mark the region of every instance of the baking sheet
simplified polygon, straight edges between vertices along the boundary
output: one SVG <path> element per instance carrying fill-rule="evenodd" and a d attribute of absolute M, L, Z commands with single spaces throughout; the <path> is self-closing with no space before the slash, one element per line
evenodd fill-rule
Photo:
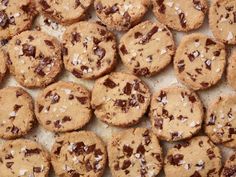
<path fill-rule="evenodd" d="M 152 92 L 153 93 L 161 88 L 169 86 L 175 84 L 180 84 L 175 76 L 172 63 L 171 65 L 157 75 L 153 77 L 149 78 L 142 78 L 149 86 Z M 226 80 L 224 75 L 223 79 L 214 87 L 204 91 L 199 91 L 198 93 L 202 100 L 206 108 L 213 99 L 217 98 L 221 94 L 233 93 L 234 91 L 227 85 Z M 100 121 L 94 116 L 90 123 L 83 129 L 94 131 L 106 142 L 109 140 L 112 134 L 117 132 L 122 131 L 122 129 L 110 126 Z M 54 142 L 55 134 L 52 133 L 44 129 L 39 125 L 28 135 L 25 137 L 27 138 L 35 140 L 42 144 L 50 151 L 51 147 Z M 40 26 L 41 30 L 47 33 L 56 37 L 60 40 L 65 29 L 65 27 L 59 25 L 53 22 L 52 21 L 49 27 L 44 21 L 46 17 L 40 16 L 36 19 L 35 27 Z M 76 78 L 70 73 L 64 70 L 59 79 L 66 81 L 71 81 L 82 84 L 91 90 L 93 86 L 93 81 L 88 81 Z M 4 82 L 1 86 L 1 88 L 8 86 L 20 86 L 13 77 L 8 75 Z M 209 29 L 207 17 L 203 26 L 199 30 L 195 30 L 190 33 L 198 32 L 213 36 Z M 220 146 L 223 156 L 223 163 L 227 157 L 233 153 L 234 150 Z M 146 116 L 144 116 L 141 122 L 135 126 L 140 127 L 150 127 L 149 118 Z M 181 39 L 186 33 L 172 31 L 177 46 Z M 89 13 L 90 14 L 87 18 L 87 20 L 92 21 L 98 20 L 95 14 L 93 7 L 91 7 Z M 148 19 L 154 21 L 156 20 L 150 9 L 146 16 L 145 16 L 144 20 Z M 173 143 L 160 142 L 164 149 L 164 154 L 169 147 L 173 146 Z M 32 90 L 26 89 L 34 98 L 36 97 L 40 90 L 41 89 L 36 89 Z M 116 71 L 120 71 L 129 72 L 119 61 Z M 108 167 L 105 172 L 104 177 L 111 177 Z M 49 177 L 56 177 L 52 169 Z M 116 33 L 118 42 L 122 33 Z M 228 53 L 234 48 L 232 47 L 227 47 Z M 159 176 L 164 177 L 163 171 Z M 4 141 L 0 139 L 0 146 Z"/>

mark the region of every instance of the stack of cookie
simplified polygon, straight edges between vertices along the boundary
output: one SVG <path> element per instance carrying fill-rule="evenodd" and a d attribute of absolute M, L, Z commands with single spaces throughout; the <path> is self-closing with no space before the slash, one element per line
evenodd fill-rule
<path fill-rule="evenodd" d="M 205 0 L 83 0 L 1 0 L 0 5 L 0 81 L 3 87 L 0 91 L 0 136 L 4 141 L 0 151 L 0 177 L 48 177 L 51 164 L 57 177 L 102 177 L 108 164 L 113 177 L 158 177 L 163 169 L 166 177 L 236 177 L 236 153 L 231 155 L 222 167 L 223 156 L 219 146 L 236 149 L 236 93 L 229 95 L 221 95 L 206 108 L 197 92 L 211 89 L 221 80 L 227 67 L 226 83 L 236 90 L 236 50 L 229 56 L 227 52 L 228 46 L 236 45 L 236 0 L 211 0 L 209 3 Z M 100 121 L 112 127 L 121 127 L 121 131 L 111 136 L 106 143 L 95 133 L 85 126 L 90 123 L 93 115 Z M 172 62 L 175 75 L 180 84 L 150 88 L 146 81 L 158 76 Z M 37 123 L 48 131 L 54 133 L 56 138 L 50 152 L 38 142 L 24 138 L 37 128 Z M 50 31 L 45 32 L 37 24 L 37 16 L 45 18 L 44 23 L 54 22 L 65 29 L 61 37 L 54 37 Z M 209 25 L 214 37 L 193 31 L 202 27 L 205 17 L 209 12 Z M 178 46 L 171 30 L 181 32 L 192 32 L 183 36 Z M 5 77 L 8 70 L 18 84 L 7 86 Z M 92 91 L 76 81 L 90 80 L 93 84 Z M 150 126 L 143 127 L 139 124 L 147 114 L 150 119 Z M 143 20 L 151 7 L 156 20 Z M 93 8 L 98 22 L 91 21 L 89 17 Z M 64 82 L 60 79 L 65 73 L 73 78 L 74 82 L 69 82 L 68 76 Z M 31 96 L 22 86 L 37 93 L 36 97 Z M 120 62 L 124 67 L 123 72 L 120 68 Z"/>

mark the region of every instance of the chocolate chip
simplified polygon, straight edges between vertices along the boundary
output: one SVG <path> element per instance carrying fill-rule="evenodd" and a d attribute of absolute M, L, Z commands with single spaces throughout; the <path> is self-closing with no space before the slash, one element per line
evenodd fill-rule
<path fill-rule="evenodd" d="M 79 7 L 81 5 L 83 4 L 81 4 L 80 0 L 75 0 L 75 9 Z M 84 6 L 82 6 L 82 7 L 83 7 Z"/>
<path fill-rule="evenodd" d="M 180 166 L 180 162 L 183 160 L 184 156 L 181 154 L 177 154 L 173 155 L 169 155 L 167 158 L 170 164 L 176 166 Z"/>
<path fill-rule="evenodd" d="M 55 48 L 55 47 L 52 41 L 48 40 L 44 40 L 45 44 L 53 49 Z"/>
<path fill-rule="evenodd" d="M 114 5 L 105 9 L 104 13 L 106 14 L 104 15 L 109 15 L 117 12 L 118 10 L 119 12 L 119 7 L 118 9 L 117 4 Z"/>
<path fill-rule="evenodd" d="M 4 10 L 1 10 L 0 13 L 0 27 L 6 28 L 5 27 L 9 24 L 9 20 L 7 15 Z"/>
<path fill-rule="evenodd" d="M 157 129 L 161 129 L 162 131 L 163 127 L 163 119 L 159 118 L 157 118 L 153 121 L 155 121 L 154 124 L 154 125 Z"/>
<path fill-rule="evenodd" d="M 82 77 L 82 73 L 79 71 L 75 69 L 73 69 L 72 73 L 75 77 L 80 78 Z"/>
<path fill-rule="evenodd" d="M 210 119 L 207 123 L 207 126 L 211 125 L 215 125 L 216 118 L 217 117 L 213 114 L 210 115 Z"/>
<path fill-rule="evenodd" d="M 114 105 L 119 107 L 123 110 L 121 111 L 126 111 L 127 101 L 128 100 L 124 100 L 119 99 L 115 100 L 115 101 Z"/>
<path fill-rule="evenodd" d="M 68 54 L 68 48 L 64 47 L 62 49 L 62 54 L 63 56 L 67 56 Z"/>
<path fill-rule="evenodd" d="M 213 174 L 218 174 L 216 173 L 216 169 L 214 168 L 212 169 L 210 169 L 207 174 L 207 177 L 211 177 L 215 175 Z M 229 175 L 229 177 L 230 177 L 230 176 Z"/>
<path fill-rule="evenodd" d="M 124 145 L 123 147 L 123 151 L 126 156 L 131 157 L 131 156 L 133 153 L 133 149 L 127 145 Z"/>
<path fill-rule="evenodd" d="M 128 52 L 125 46 L 126 45 L 122 45 L 120 48 L 120 50 L 124 56 L 125 55 L 129 53 Z"/>
<path fill-rule="evenodd" d="M 234 23 L 236 23 L 236 10 L 234 13 L 233 11 L 234 19 Z"/>
<path fill-rule="evenodd" d="M 18 110 L 23 106 L 21 105 L 15 104 L 13 110 L 15 111 L 13 112 L 18 112 Z"/>
<path fill-rule="evenodd" d="M 25 44 L 23 44 L 22 47 L 23 54 L 26 56 L 31 56 L 35 58 L 36 51 L 36 47 L 31 45 Z"/>
<path fill-rule="evenodd" d="M 210 149 L 208 149 L 207 152 L 207 154 L 210 160 L 211 160 L 216 157 L 214 151 Z"/>
<path fill-rule="evenodd" d="M 30 15 L 33 15 L 34 17 L 35 12 L 36 11 L 32 8 L 31 3 L 27 3 L 29 4 L 23 5 L 20 7 L 21 9 L 22 10 L 26 13 Z"/>
<path fill-rule="evenodd" d="M 80 34 L 76 32 L 72 32 L 71 37 L 72 38 L 71 41 L 72 44 L 75 45 L 75 43 L 80 42 L 81 38 L 81 35 Z"/>
<path fill-rule="evenodd" d="M 165 1 L 163 0 L 156 0 L 157 3 L 159 7 L 160 7 L 158 11 L 163 14 L 165 13 L 166 8 L 163 2 Z"/>
<path fill-rule="evenodd" d="M 43 110 L 44 106 L 40 104 L 38 106 L 38 111 L 39 113 Z"/>
<path fill-rule="evenodd" d="M 140 32 L 136 32 L 134 35 L 135 39 L 142 37 L 144 35 Z"/>
<path fill-rule="evenodd" d="M 139 43 L 141 44 L 145 44 L 149 42 L 149 41 L 156 32 L 158 32 L 158 29 L 160 29 L 156 26 L 154 26 L 147 34 L 143 36 Z"/>
<path fill-rule="evenodd" d="M 189 176 L 192 177 L 201 177 L 200 173 L 197 171 L 195 171 L 193 175 Z"/>
<path fill-rule="evenodd" d="M 41 167 L 33 167 L 33 172 L 36 173 L 41 173 L 42 171 Z"/>
<path fill-rule="evenodd" d="M 236 134 L 236 128 L 229 128 L 229 133 L 230 135 L 235 134 Z"/>
<path fill-rule="evenodd" d="M 112 89 L 118 85 L 109 78 L 108 78 L 104 81 L 103 85 L 107 87 Z"/>
<path fill-rule="evenodd" d="M 130 26 L 131 17 L 129 13 L 127 12 L 129 11 L 126 11 L 123 16 L 123 18 L 124 18 L 126 22 L 125 26 Z"/>
<path fill-rule="evenodd" d="M 184 60 L 180 60 L 177 64 L 179 74 L 180 73 L 182 73 L 185 69 L 185 65 Z"/>
<path fill-rule="evenodd" d="M 1 0 L 1 4 L 4 6 L 8 6 L 9 0 Z"/>
<path fill-rule="evenodd" d="M 95 7 L 99 14 L 100 13 L 101 13 L 103 9 L 103 6 L 101 2 L 98 2 L 96 6 L 97 7 Z"/>
<path fill-rule="evenodd" d="M 91 144 L 93 145 L 88 146 L 85 152 L 88 154 L 89 154 L 95 151 L 96 144 Z"/>
<path fill-rule="evenodd" d="M 145 149 L 143 145 L 141 144 L 140 144 L 137 149 L 136 153 L 144 155 L 146 150 Z"/>
<path fill-rule="evenodd" d="M 6 165 L 7 168 L 11 168 L 14 163 L 15 162 L 7 162 Z"/>
<path fill-rule="evenodd" d="M 216 41 L 215 43 L 212 39 L 208 38 L 206 41 L 206 45 L 205 43 L 206 46 L 212 45 L 216 45 Z"/>
<path fill-rule="evenodd" d="M 215 51 L 214 50 L 213 55 L 217 57 L 218 56 L 219 56 L 221 52 L 219 51 Z"/>
<path fill-rule="evenodd" d="M 206 69 L 211 70 L 211 60 L 208 59 L 204 62 L 206 66 Z"/>
<path fill-rule="evenodd" d="M 72 120 L 70 116 L 64 116 L 62 120 L 62 123 L 68 122 Z"/>
<path fill-rule="evenodd" d="M 26 157 L 39 154 L 41 153 L 41 149 L 36 148 L 34 149 L 25 149 L 25 157 Z"/>
<path fill-rule="evenodd" d="M 143 95 L 139 94 L 137 96 L 139 103 L 144 103 L 145 101 L 145 97 Z"/>
<path fill-rule="evenodd" d="M 98 46 L 96 48 L 95 46 L 94 53 L 94 54 L 98 56 L 100 58 L 98 59 L 103 59 L 106 53 L 106 50 L 105 49 Z"/>
<path fill-rule="evenodd" d="M 10 160 L 8 159 L 13 159 L 14 158 L 12 154 L 10 153 L 11 154 L 7 154 L 5 157 L 5 159 Z"/>
<path fill-rule="evenodd" d="M 182 11 L 180 14 L 179 12 L 179 17 L 180 23 L 183 28 L 186 28 L 186 20 L 185 15 Z"/>
<path fill-rule="evenodd" d="M 91 164 L 90 163 L 90 162 L 88 158 L 85 162 L 86 171 L 88 172 L 92 170 L 93 168 Z"/>
<path fill-rule="evenodd" d="M 193 0 L 194 8 L 200 11 L 205 11 L 205 7 L 201 4 L 200 0 Z"/>
<path fill-rule="evenodd" d="M 209 83 L 203 82 L 199 83 L 204 87 L 205 87 L 205 88 L 209 86 Z"/>
<path fill-rule="evenodd" d="M 131 163 L 131 161 L 129 160 L 124 160 L 123 164 L 121 168 L 123 170 L 124 170 L 130 167 Z"/>
<path fill-rule="evenodd" d="M 49 4 L 44 0 L 39 0 L 39 3 L 43 8 L 45 10 L 50 8 Z"/>
<path fill-rule="evenodd" d="M 145 68 L 141 68 L 140 70 L 140 68 L 136 68 L 133 70 L 134 74 L 141 76 L 146 76 L 150 75 L 150 72 L 148 68 L 146 66 Z"/>
<path fill-rule="evenodd" d="M 83 105 L 87 103 L 88 97 L 76 97 L 77 100 Z"/>
<path fill-rule="evenodd" d="M 57 93 L 53 93 L 55 94 L 51 96 L 51 104 L 54 104 L 59 102 L 60 98 L 60 97 Z"/>
<path fill-rule="evenodd" d="M 11 129 L 11 132 L 14 134 L 18 134 L 20 130 L 19 129 L 19 128 L 13 125 Z"/>
<path fill-rule="evenodd" d="M 132 91 L 132 84 L 128 83 L 127 83 L 125 87 L 124 86 L 123 91 L 126 95 L 130 95 Z"/>
<path fill-rule="evenodd" d="M 59 155 L 61 151 L 61 147 L 62 148 L 60 145 L 59 147 L 57 147 L 55 151 L 53 153 L 57 155 Z"/>
<path fill-rule="evenodd" d="M 236 165 L 233 165 L 229 167 L 224 167 L 223 172 L 222 173 L 224 177 L 231 177 L 235 176 L 236 172 Z"/>
<path fill-rule="evenodd" d="M 188 54 L 188 57 L 191 62 L 195 60 L 196 58 L 200 56 L 200 52 L 197 50 L 195 51 L 191 52 L 193 53 Z"/>

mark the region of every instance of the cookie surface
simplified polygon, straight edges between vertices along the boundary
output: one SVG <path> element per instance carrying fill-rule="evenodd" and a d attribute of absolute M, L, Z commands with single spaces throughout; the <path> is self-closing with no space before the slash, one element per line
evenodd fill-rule
<path fill-rule="evenodd" d="M 140 22 L 143 17 L 146 13 L 150 4 L 151 3 L 147 0 L 99 0 L 95 0 L 94 5 L 95 10 L 97 15 L 104 24 L 110 29 L 114 30 L 123 31 L 127 30 L 136 24 Z"/>
<path fill-rule="evenodd" d="M 37 13 L 36 12 L 35 5 L 32 0 L 20 0 L 22 1 L 16 0 L 2 0 L 0 3 L 0 42 L 0 46 L 4 44 L 4 40 L 6 40 L 21 32 L 30 28 L 33 22 L 33 20 Z"/>
<path fill-rule="evenodd" d="M 47 16 L 54 19 L 55 20 L 59 23 L 64 24 L 71 24 L 78 21 L 82 19 L 88 8 L 89 8 L 93 1 L 91 0 L 81 0 L 83 1 L 77 0 L 53 0 L 55 1 L 49 0 L 38 0 L 37 3 L 40 10 L 42 12 Z"/>
<path fill-rule="evenodd" d="M 221 158 L 220 149 L 211 142 L 208 137 L 204 136 L 198 136 L 183 144 L 179 144 L 172 148 L 168 150 L 165 160 L 165 164 L 164 169 L 166 177 L 207 177 L 207 176 L 212 177 L 218 177 L 220 172 L 221 166 Z"/>
<path fill-rule="evenodd" d="M 95 110 L 96 117 L 105 122 L 112 125 L 124 127 L 130 126 L 135 124 L 139 122 L 140 118 L 144 115 L 149 105 L 150 99 L 150 93 L 149 89 L 138 77 L 128 74 L 119 72 L 115 72 L 105 76 L 97 80 L 92 91 L 92 98 L 91 102 L 92 106 Z"/>
<path fill-rule="evenodd" d="M 234 50 L 231 55 L 228 61 L 229 61 L 227 67 L 227 81 L 230 86 L 234 89 L 236 90 L 236 68 L 235 70 L 236 66 L 236 50 Z"/>
<path fill-rule="evenodd" d="M 153 11 L 158 20 L 162 23 L 168 26 L 168 27 L 178 31 L 188 31 L 199 28 L 203 23 L 206 14 L 208 9 L 207 1 L 205 0 L 189 0 L 185 1 L 179 0 L 151 0 L 153 4 Z"/>
<path fill-rule="evenodd" d="M 236 175 L 236 155 L 235 153 L 229 157 L 225 163 L 225 164 L 222 170 L 221 175 L 220 177 L 232 177 Z"/>
<path fill-rule="evenodd" d="M 83 175 L 81 176 L 101 177 L 105 168 L 107 159 L 107 155 L 105 145 L 97 135 L 92 132 L 86 131 L 81 131 L 79 132 L 67 133 L 57 138 L 55 143 L 53 146 L 51 153 L 52 164 L 54 169 L 57 176 L 65 177 L 78 176 Z"/>
<path fill-rule="evenodd" d="M 150 76 L 156 74 L 164 68 L 170 63 L 175 52 L 175 46 L 171 32 L 163 25 L 158 22 L 144 21 L 146 22 L 141 23 L 130 30 L 126 34 L 122 36 L 119 46 L 119 52 L 124 65 L 136 75 L 143 76 Z"/>
<path fill-rule="evenodd" d="M 108 144 L 108 152 L 109 164 L 113 177 L 129 177 L 140 176 L 144 177 L 153 176 L 157 176 L 162 168 L 163 159 L 162 158 L 162 150 L 156 137 L 152 132 L 147 129 L 143 128 L 138 128 L 134 129 L 129 129 L 117 134 L 112 138 Z"/>
<path fill-rule="evenodd" d="M 51 131 L 58 132 L 63 132 L 67 131 L 76 130 L 83 127 L 91 119 L 92 113 L 90 107 L 90 92 L 82 86 L 74 83 L 60 81 L 56 83 L 49 86 L 42 91 L 37 98 L 36 103 L 36 116 L 41 124 L 47 129 Z"/>
<path fill-rule="evenodd" d="M 184 37 L 181 42 L 177 49 L 176 54 L 174 58 L 174 66 L 175 72 L 179 80 L 186 85 L 191 88 L 195 90 L 206 89 L 216 84 L 221 78 L 224 71 L 225 66 L 226 62 L 226 53 L 225 48 L 223 44 L 212 39 L 207 36 L 202 34 L 197 33 L 195 34 L 191 34 Z"/>
<path fill-rule="evenodd" d="M 10 72 L 14 75 L 16 80 L 22 85 L 29 88 L 34 87 L 43 87 L 49 84 L 55 80 L 56 76 L 60 73 L 62 66 L 61 51 L 61 47 L 59 43 L 55 38 L 44 33 L 39 31 L 26 31 L 14 37 L 9 43 L 8 46 L 8 53 L 9 57 L 7 62 L 9 66 Z"/>
<path fill-rule="evenodd" d="M 153 95 L 151 102 L 150 111 L 149 115 L 151 119 L 152 128 L 154 132 L 160 139 L 170 141 L 176 141 L 192 137 L 195 134 L 200 130 L 204 114 L 203 110 L 203 106 L 199 98 L 194 92 L 187 89 L 183 87 L 177 86 L 172 86 L 170 87 L 161 89 Z"/>
<path fill-rule="evenodd" d="M 17 87 L 6 87 L 8 88 L 1 89 L 0 92 L 0 106 L 1 104 L 0 111 L 0 137 L 5 139 L 9 139 L 16 138 L 22 136 L 26 134 L 30 131 L 33 126 L 35 120 L 34 119 L 34 114 L 33 101 L 31 96 L 25 91 L 21 88 Z"/>
<path fill-rule="evenodd" d="M 0 84 L 2 82 L 7 70 L 7 64 L 6 66 L 7 57 L 4 51 L 0 49 Z"/>
<path fill-rule="evenodd" d="M 236 95 L 227 95 L 225 96 L 221 96 L 209 106 L 207 113 L 207 116 L 205 122 L 205 131 L 206 133 L 214 143 L 221 144 L 222 144 L 228 147 L 232 147 L 235 148 L 236 146 L 236 120 L 234 119 L 236 115 Z"/>
<path fill-rule="evenodd" d="M 115 36 L 105 28 L 105 27 L 93 22 L 79 22 L 79 23 L 69 26 L 63 36 L 64 48 L 64 62 L 66 69 L 72 73 L 75 76 L 79 78 L 90 79 L 94 79 L 111 71 L 114 67 L 116 63 L 116 45 Z"/>
<path fill-rule="evenodd" d="M 11 141 L 5 142 L 5 143 L 1 149 L 0 154 L 0 160 L 1 158 L 0 165 L 1 177 L 11 177 L 15 176 L 30 177 L 34 176 L 37 177 L 48 177 L 49 170 L 50 168 L 50 159 L 49 155 L 47 151 L 45 151 L 43 147 L 37 143 L 31 140 L 22 139 L 18 139 L 18 140 Z"/>
<path fill-rule="evenodd" d="M 234 0 L 216 0 L 212 2 L 211 5 L 209 13 L 209 21 L 210 27 L 212 31 L 214 36 L 219 40 L 225 43 L 230 44 L 236 44 L 236 1 Z"/>

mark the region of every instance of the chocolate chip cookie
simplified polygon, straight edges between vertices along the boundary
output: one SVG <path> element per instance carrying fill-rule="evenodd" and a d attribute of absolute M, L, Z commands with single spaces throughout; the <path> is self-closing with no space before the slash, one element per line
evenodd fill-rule
<path fill-rule="evenodd" d="M 225 46 L 221 43 L 205 35 L 198 33 L 194 33 L 196 34 L 191 34 L 184 37 L 181 42 L 177 49 L 176 54 L 174 58 L 174 66 L 175 72 L 179 80 L 189 87 L 195 90 L 206 89 L 216 84 L 221 78 L 223 74 L 226 62 L 226 55 Z"/>
<path fill-rule="evenodd" d="M 47 129 L 51 131 L 58 132 L 62 132 L 74 130 L 82 128 L 86 124 L 87 124 L 91 117 L 92 113 L 90 107 L 90 92 L 82 86 L 75 83 L 65 82 L 61 81 L 51 85 L 44 89 L 38 96 L 36 102 L 36 116 L 41 124 Z"/>
<path fill-rule="evenodd" d="M 136 26 L 130 30 L 124 35 L 121 38 L 119 46 L 119 52 L 124 65 L 136 75 L 143 76 L 151 76 L 157 73 L 167 66 L 170 63 L 175 52 L 175 46 L 171 32 L 163 25 L 158 22 L 145 21 Z"/>
<path fill-rule="evenodd" d="M 115 72 L 105 76 L 97 80 L 92 91 L 92 98 L 91 102 L 92 106 L 95 110 L 96 117 L 105 122 L 112 125 L 117 126 L 125 127 L 133 125 L 139 122 L 140 118 L 144 115 L 149 105 L 150 99 L 150 92 L 148 87 L 137 77 L 133 75 L 128 74 L 119 72 Z"/>
<path fill-rule="evenodd" d="M 64 62 L 66 69 L 72 73 L 72 74 L 78 78 L 90 79 L 94 79 L 99 77 L 105 74 L 110 72 L 114 67 L 116 63 L 116 45 L 115 36 L 105 28 L 105 27 L 93 22 L 87 22 L 83 21 L 68 27 L 63 36 L 64 46 L 63 52 L 64 58 Z"/>
<path fill-rule="evenodd" d="M 34 114 L 33 101 L 31 96 L 25 91 L 21 88 L 17 87 L 6 87 L 8 88 L 1 89 L 0 92 L 0 106 L 1 104 L 0 111 L 0 138 L 9 139 L 17 138 L 22 136 L 26 134 L 30 131 L 33 126 L 34 122 Z"/>
<path fill-rule="evenodd" d="M 0 165 L 1 177 L 35 177 L 48 177 L 50 166 L 50 157 L 47 151 L 39 144 L 31 140 L 21 139 L 16 140 L 4 142 L 6 143 L 1 147 L 0 154 L 0 160 L 1 158 Z"/>
<path fill-rule="evenodd" d="M 0 84 L 2 82 L 7 70 L 7 64 L 6 66 L 7 56 L 4 51 L 0 49 Z"/>
<path fill-rule="evenodd" d="M 236 90 L 236 50 L 234 50 L 231 55 L 229 59 L 228 65 L 227 68 L 227 81 L 230 86 L 234 89 Z"/>
<path fill-rule="evenodd" d="M 225 164 L 222 170 L 221 175 L 220 177 L 232 177 L 236 175 L 236 155 L 235 153 L 229 157 L 225 163 Z"/>
<path fill-rule="evenodd" d="M 160 139 L 168 141 L 176 141 L 192 137 L 195 134 L 200 130 L 203 118 L 204 113 L 203 109 L 203 105 L 198 97 L 194 92 L 187 89 L 183 87 L 177 86 L 171 86 L 173 87 L 164 88 L 155 93 L 152 98 L 151 102 L 150 111 L 149 116 L 150 114 L 152 128 L 154 132 Z"/>
<path fill-rule="evenodd" d="M 58 74 L 59 74 L 62 68 L 61 47 L 60 43 L 53 37 L 39 31 L 26 31 L 13 37 L 11 41 L 9 42 L 7 50 L 8 50 L 8 58 L 7 62 L 11 73 L 14 75 L 16 80 L 22 85 L 29 88 L 36 87 L 43 87 L 53 82 Z"/>
<path fill-rule="evenodd" d="M 175 30 L 180 31 L 188 31 L 199 28 L 203 24 L 206 13 L 207 15 L 208 8 L 207 1 L 205 0 L 185 0 L 187 1 L 179 0 L 151 0 L 153 4 L 153 11 L 158 20 L 162 23 Z"/>
<path fill-rule="evenodd" d="M 219 40 L 227 44 L 236 44 L 236 1 L 234 0 L 216 0 L 212 2 L 211 5 L 209 13 L 209 21 L 210 27 L 215 37 Z"/>
<path fill-rule="evenodd" d="M 70 177 L 85 176 L 98 177 L 102 177 L 105 167 L 106 167 L 107 155 L 105 146 L 101 139 L 95 134 L 93 132 L 85 131 L 78 132 L 74 132 L 65 134 L 57 138 L 55 143 L 52 148 L 51 152 L 52 164 L 54 169 L 57 176 Z"/>
<path fill-rule="evenodd" d="M 64 24 L 66 25 L 71 24 L 80 20 L 85 16 L 85 14 L 92 3 L 94 1 L 90 0 L 52 0 L 37 0 L 37 4 L 39 8 L 39 10 L 47 16 L 53 19 L 59 23 Z"/>
<path fill-rule="evenodd" d="M 126 177 L 143 176 L 141 177 L 157 176 L 162 168 L 163 159 L 162 158 L 162 149 L 159 144 L 159 142 L 155 135 L 149 130 L 144 128 L 138 128 L 126 130 L 113 136 L 108 145 L 108 150 L 109 164 L 113 177 Z"/>
<path fill-rule="evenodd" d="M 166 177 L 174 177 L 172 176 L 179 177 L 218 177 L 220 172 L 221 166 L 221 158 L 220 149 L 211 142 L 208 137 L 204 136 L 198 136 L 185 143 L 175 145 L 175 147 L 169 149 L 165 158 L 165 164 L 164 169 Z"/>
<path fill-rule="evenodd" d="M 37 14 L 35 6 L 34 1 L 30 0 L 1 0 L 0 5 L 0 46 L 5 45 L 8 39 L 21 32 L 30 28 L 32 25 L 34 18 Z"/>
<path fill-rule="evenodd" d="M 96 12 L 97 15 L 100 19 L 109 29 L 121 31 L 125 31 L 127 30 L 133 26 L 139 23 L 148 10 L 148 8 L 150 4 L 149 0 L 109 0 L 111 1 L 105 0 L 95 0 L 94 5 Z"/>
<path fill-rule="evenodd" d="M 207 116 L 205 122 L 205 131 L 206 133 L 214 143 L 226 145 L 225 146 L 236 148 L 236 119 L 235 121 L 236 113 L 236 94 L 232 95 L 221 96 L 215 101 L 210 105 L 207 111 Z"/>

